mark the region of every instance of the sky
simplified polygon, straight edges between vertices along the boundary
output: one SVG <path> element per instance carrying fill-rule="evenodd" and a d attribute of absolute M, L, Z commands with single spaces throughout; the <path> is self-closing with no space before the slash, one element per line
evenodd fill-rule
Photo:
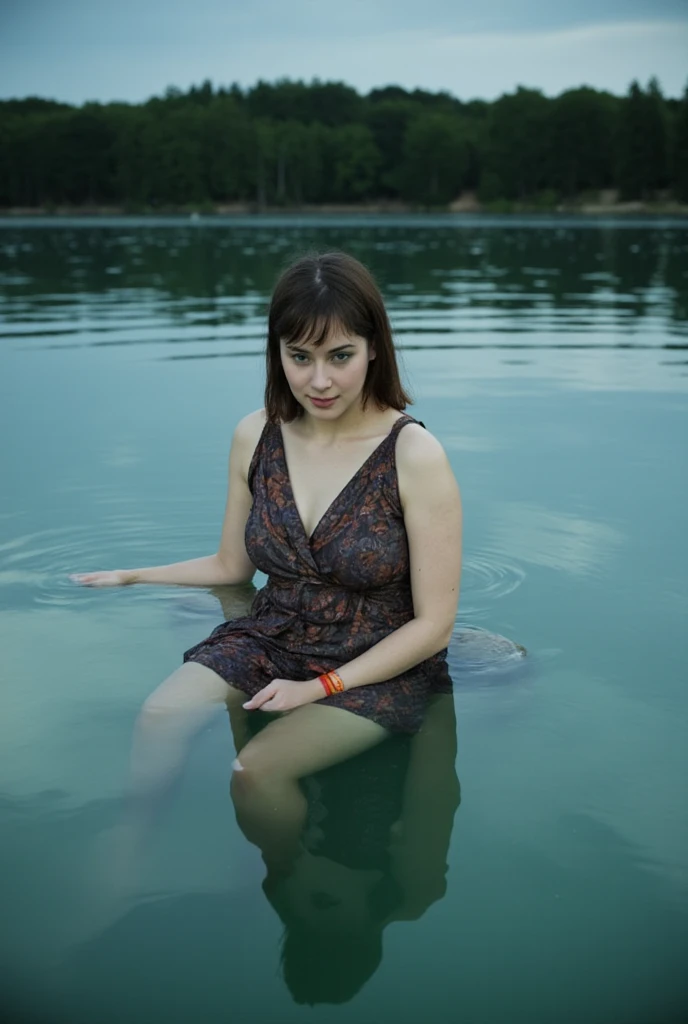
<path fill-rule="evenodd" d="M 362 92 L 392 84 L 435 91 L 445 90 L 463 99 L 493 99 L 521 85 L 540 89 L 549 96 L 583 84 L 624 94 L 633 78 L 645 83 L 656 75 L 666 96 L 680 96 L 688 83 L 688 0 L 418 0 L 116 0 L 0 0 L 0 98 L 40 96 L 79 104 L 88 100 L 140 102 L 173 86 L 185 89 L 209 78 L 215 85 L 250 84 L 283 78 L 348 82 Z"/>

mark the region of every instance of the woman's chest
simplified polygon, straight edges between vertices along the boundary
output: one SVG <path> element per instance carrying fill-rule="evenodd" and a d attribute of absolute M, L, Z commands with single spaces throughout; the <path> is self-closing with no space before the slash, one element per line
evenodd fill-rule
<path fill-rule="evenodd" d="M 311 575 L 349 587 L 365 588 L 385 585 L 408 573 L 408 541 L 401 511 L 385 486 L 385 479 L 366 473 L 356 477 L 322 513 L 309 538 L 295 504 L 280 486 L 279 478 L 263 477 L 263 486 L 257 487 L 246 533 L 247 549 L 256 567 L 269 574 L 282 572 Z"/>
<path fill-rule="evenodd" d="M 345 507 L 352 502 L 359 476 L 362 474 L 371 455 L 371 445 L 339 449 L 313 450 L 303 448 L 290 450 L 288 457 L 288 473 L 291 496 L 300 519 L 306 537 L 311 538 L 328 511 L 341 505 Z"/>

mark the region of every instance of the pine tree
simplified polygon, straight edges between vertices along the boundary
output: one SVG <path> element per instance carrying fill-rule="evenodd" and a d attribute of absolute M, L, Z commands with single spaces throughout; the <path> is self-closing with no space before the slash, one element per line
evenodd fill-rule
<path fill-rule="evenodd" d="M 675 197 L 683 202 L 688 202 L 688 82 L 683 96 L 679 104 L 674 123 L 672 154 L 673 186 Z"/>
<path fill-rule="evenodd" d="M 663 97 L 656 79 L 651 79 L 646 93 L 635 80 L 622 104 L 617 137 L 617 179 L 622 200 L 641 200 L 650 197 L 653 192 L 666 186 L 668 182 L 667 149 L 668 133 Z"/>

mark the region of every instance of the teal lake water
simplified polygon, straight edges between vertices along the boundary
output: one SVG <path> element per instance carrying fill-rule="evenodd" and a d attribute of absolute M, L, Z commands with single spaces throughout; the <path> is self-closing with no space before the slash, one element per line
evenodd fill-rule
<path fill-rule="evenodd" d="M 421 218 L 283 218 L 232 220 L 4 221 L 0 225 L 0 643 L 2 651 L 0 995 L 17 1020 L 87 1022 L 301 1022 L 524 1024 L 677 1024 L 687 1017 L 688 823 L 686 808 L 688 690 L 688 222 Z M 131 729 L 142 700 L 180 662 L 181 654 L 241 605 L 243 595 L 158 587 L 93 591 L 71 585 L 69 573 L 177 561 L 215 551 L 224 507 L 227 453 L 235 421 L 262 404 L 264 316 L 271 286 L 286 260 L 310 248 L 345 248 L 370 266 L 384 290 L 416 414 L 443 442 L 462 488 L 465 522 L 465 559 L 459 621 L 513 638 L 529 650 L 524 673 L 463 678 L 456 654 L 455 726 L 438 732 L 434 781 L 423 789 L 425 759 L 418 773 L 422 810 L 404 821 L 422 898 L 404 920 L 381 921 L 405 900 L 389 867 L 390 825 L 402 814 L 413 753 L 392 744 L 371 764 L 346 764 L 329 779 L 311 780 L 316 828 L 330 829 L 329 857 L 344 849 L 347 863 L 327 876 L 358 924 L 301 949 L 287 983 L 281 963 L 284 925 L 264 894 L 261 857 L 239 831 L 227 790 L 234 748 L 225 715 L 198 739 L 179 791 L 155 828 L 136 905 L 76 948 L 67 947 L 98 835 L 114 822 L 127 771 Z M 361 986 L 311 1007 L 296 1000 L 315 993 L 329 958 L 351 961 Z M 452 785 L 454 760 L 462 791 L 452 828 L 443 793 Z M 445 869 L 430 862 L 437 835 L 451 832 Z M 368 967 L 353 964 L 365 948 Z"/>

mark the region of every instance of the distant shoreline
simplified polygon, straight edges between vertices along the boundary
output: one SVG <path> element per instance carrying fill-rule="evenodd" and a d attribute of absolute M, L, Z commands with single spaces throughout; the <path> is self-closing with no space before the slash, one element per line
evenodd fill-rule
<path fill-rule="evenodd" d="M 416 205 L 384 200 L 354 204 L 310 204 L 298 206 L 260 206 L 255 203 L 191 203 L 183 205 L 166 205 L 154 208 L 129 204 L 122 205 L 90 204 L 69 205 L 65 204 L 30 207 L 0 207 L 0 218 L 25 217 L 73 217 L 77 218 L 102 217 L 145 217 L 186 216 L 194 218 L 265 216 L 334 215 L 432 215 L 455 214 L 502 216 L 532 214 L 552 215 L 617 216 L 688 216 L 688 204 L 668 200 L 647 202 L 592 201 L 585 199 L 550 205 L 534 202 L 501 200 L 482 204 L 472 195 L 466 195 L 443 207 L 421 207 Z"/>

